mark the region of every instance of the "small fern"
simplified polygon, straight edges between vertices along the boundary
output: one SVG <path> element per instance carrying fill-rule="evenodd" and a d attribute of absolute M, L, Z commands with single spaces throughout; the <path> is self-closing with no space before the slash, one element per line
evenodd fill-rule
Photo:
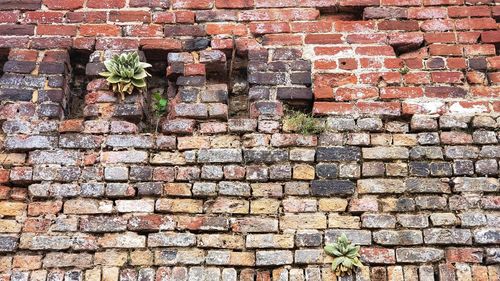
<path fill-rule="evenodd" d="M 332 244 L 326 245 L 323 250 L 330 256 L 334 257 L 332 264 L 332 270 L 335 274 L 337 276 L 351 275 L 355 267 L 361 267 L 363 266 L 359 258 L 360 257 L 359 253 L 360 247 L 351 243 L 348 239 L 344 233 L 337 240 L 337 242 Z"/>
<path fill-rule="evenodd" d="M 158 128 L 160 119 L 168 110 L 168 99 L 164 98 L 160 92 L 158 91 L 157 91 L 152 94 L 152 108 L 154 113 L 156 117 L 156 121 L 155 132 L 158 132 Z"/>
<path fill-rule="evenodd" d="M 406 66 L 405 66 L 401 68 L 400 67 L 399 72 L 400 74 L 405 75 L 409 73 L 410 69 Z"/>
<path fill-rule="evenodd" d="M 298 133 L 306 135 L 318 134 L 324 132 L 325 128 L 318 119 L 314 118 L 311 114 L 307 114 L 302 112 L 295 111 L 291 111 L 284 117 L 284 123 Z"/>
<path fill-rule="evenodd" d="M 153 101 L 153 110 L 155 113 L 155 115 L 159 117 L 163 115 L 167 112 L 168 103 L 168 99 L 164 98 L 163 98 L 162 94 L 158 91 L 157 91 L 152 94 Z"/>

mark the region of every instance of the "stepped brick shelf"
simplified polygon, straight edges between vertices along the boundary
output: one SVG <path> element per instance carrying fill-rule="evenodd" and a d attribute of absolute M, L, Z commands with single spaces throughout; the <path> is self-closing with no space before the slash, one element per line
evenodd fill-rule
<path fill-rule="evenodd" d="M 360 248 L 362 267 L 340 281 L 396 280 L 415 281 L 500 281 L 500 2 L 491 0 L 0 0 L 0 257 L 0 281 L 315 281 L 338 280 L 331 269 L 332 258 L 322 248 L 344 234 Z M 142 60 L 152 64 L 147 90 L 121 98 L 99 74 L 104 69 L 104 61 L 122 52 L 137 52 Z M 287 121 L 292 109 L 310 113 L 325 131 L 312 135 L 302 134 Z M 168 98 L 168 113 L 159 116 L 153 112 L 153 92 Z"/>

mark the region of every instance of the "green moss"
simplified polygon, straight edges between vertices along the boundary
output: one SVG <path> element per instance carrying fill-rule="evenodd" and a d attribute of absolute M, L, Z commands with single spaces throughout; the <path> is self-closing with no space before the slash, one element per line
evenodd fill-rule
<path fill-rule="evenodd" d="M 290 111 L 285 115 L 284 119 L 284 123 L 295 132 L 306 135 L 320 134 L 320 133 L 324 132 L 325 128 L 321 121 L 315 118 L 310 114 L 305 113 L 296 111 Z"/>

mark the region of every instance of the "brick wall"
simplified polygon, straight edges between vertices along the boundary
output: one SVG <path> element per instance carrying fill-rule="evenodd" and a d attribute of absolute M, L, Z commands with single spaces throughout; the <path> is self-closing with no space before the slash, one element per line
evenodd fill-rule
<path fill-rule="evenodd" d="M 298 281 L 335 280 L 322 248 L 343 233 L 360 246 L 364 267 L 345 280 L 500 280 L 500 184 L 498 179 L 500 154 L 500 33 L 497 22 L 500 17 L 500 5 L 493 0 L 279 0 L 0 0 L 0 60 L 3 65 L 0 83 L 0 280 L 145 280 Z M 141 57 L 154 65 L 147 93 L 131 95 L 121 102 L 99 75 L 105 59 L 123 51 L 139 51 Z M 318 135 L 301 135 L 282 122 L 288 106 L 313 112 L 327 130 Z M 157 118 L 150 112 L 152 91 L 159 91 L 170 100 L 168 114 Z"/>

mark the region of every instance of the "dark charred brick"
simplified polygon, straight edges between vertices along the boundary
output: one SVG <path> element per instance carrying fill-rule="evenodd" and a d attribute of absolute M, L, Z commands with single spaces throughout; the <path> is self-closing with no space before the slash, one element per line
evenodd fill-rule
<path fill-rule="evenodd" d="M 187 51 L 192 51 L 203 50 L 207 48 L 210 44 L 210 40 L 208 38 L 202 37 L 200 38 L 188 39 L 183 41 L 183 49 Z"/>
<path fill-rule="evenodd" d="M 0 89 L 0 100 L 22 101 L 30 101 L 32 98 L 32 90 L 18 89 Z"/>
<path fill-rule="evenodd" d="M 291 62 L 290 66 L 292 71 L 310 71 L 311 69 L 311 63 L 310 61 L 302 60 L 297 60 L 299 61 L 295 61 Z"/>
<path fill-rule="evenodd" d="M 331 163 L 321 163 L 316 165 L 316 174 L 319 178 L 326 179 L 330 179 L 337 178 L 338 172 L 338 168 L 337 164 Z"/>
<path fill-rule="evenodd" d="M 50 62 L 41 62 L 39 66 L 39 72 L 42 74 L 61 74 L 65 73 L 66 68 L 64 63 Z"/>
<path fill-rule="evenodd" d="M 37 10 L 41 8 L 41 0 L 2 0 L 0 3 L 0 10 Z"/>
<path fill-rule="evenodd" d="M 288 157 L 288 153 L 286 150 L 282 149 L 271 150 L 265 149 L 253 149 L 251 150 L 244 150 L 244 158 L 246 162 L 251 163 L 270 163 L 268 164 L 279 162 L 287 161 Z"/>
<path fill-rule="evenodd" d="M 431 58 L 426 61 L 426 67 L 430 69 L 442 69 L 445 67 L 445 63 L 444 59 L 440 58 Z"/>
<path fill-rule="evenodd" d="M 310 100 L 314 97 L 311 88 L 307 88 L 285 87 L 281 88 L 277 88 L 277 98 L 281 100 L 296 100 L 294 99 L 303 100 Z"/>
<path fill-rule="evenodd" d="M 14 61 L 10 60 L 12 61 L 8 61 L 4 64 L 3 71 L 6 72 L 22 73 L 27 74 L 31 73 L 35 68 L 36 64 L 35 62 L 27 61 Z"/>
<path fill-rule="evenodd" d="M 202 86 L 205 84 L 206 80 L 207 79 L 203 76 L 181 76 L 177 78 L 177 80 L 176 84 L 179 86 Z"/>
<path fill-rule="evenodd" d="M 302 51 L 298 49 L 281 48 L 275 50 L 272 57 L 273 61 L 282 60 L 296 60 L 301 58 L 302 56 Z"/>
<path fill-rule="evenodd" d="M 260 61 L 267 62 L 268 60 L 268 53 L 267 49 L 250 49 L 248 53 L 248 57 L 250 61 Z"/>
<path fill-rule="evenodd" d="M 486 59 L 484 58 L 470 58 L 468 61 L 469 68 L 476 70 L 485 70 L 488 68 L 488 64 Z"/>
<path fill-rule="evenodd" d="M 10 85 L 20 87 L 39 88 L 43 88 L 46 80 L 45 77 L 38 77 L 31 75 L 24 75 L 20 74 L 6 73 L 0 78 L 0 84 L 5 85 Z"/>
<path fill-rule="evenodd" d="M 309 72 L 297 72 L 295 73 L 291 73 L 290 75 L 290 79 L 292 84 L 303 84 L 308 85 L 312 83 L 311 77 L 311 73 Z"/>
<path fill-rule="evenodd" d="M 470 160 L 456 160 L 453 164 L 454 175 L 473 175 L 474 173 L 474 162 Z"/>
<path fill-rule="evenodd" d="M 319 161 L 359 161 L 361 157 L 361 149 L 358 147 L 319 147 L 316 152 L 316 160 Z"/>
<path fill-rule="evenodd" d="M 50 118 L 59 118 L 63 115 L 63 111 L 62 107 L 58 104 L 52 104 L 44 103 L 39 106 L 37 110 L 38 115 Z"/>
<path fill-rule="evenodd" d="M 182 36 L 188 36 L 201 37 L 206 35 L 205 29 L 204 25 L 165 25 L 164 30 L 165 37 Z"/>
<path fill-rule="evenodd" d="M 252 87 L 249 91 L 248 97 L 249 101 L 264 100 L 265 100 L 269 99 L 270 93 L 270 89 L 266 87 Z"/>
<path fill-rule="evenodd" d="M 40 90 L 39 93 L 39 101 L 42 102 L 49 101 L 51 102 L 62 103 L 64 99 L 64 92 L 61 90 Z"/>
<path fill-rule="evenodd" d="M 278 73 L 274 73 L 254 72 L 256 73 L 251 73 L 248 78 L 249 83 L 253 84 L 266 85 L 284 85 L 286 82 L 286 77 L 285 73 L 277 72 Z"/>
<path fill-rule="evenodd" d="M 348 180 L 314 180 L 311 184 L 312 195 L 317 196 L 331 196 L 338 195 L 340 196 L 345 195 L 349 195 L 354 193 L 355 185 L 354 183 Z"/>
<path fill-rule="evenodd" d="M 427 97 L 438 98 L 463 98 L 467 95 L 467 91 L 465 89 L 457 87 L 440 86 L 438 87 L 426 87 L 425 90 L 425 94 Z"/>
<path fill-rule="evenodd" d="M 5 25 L 0 25 L 0 35 L 8 35 L 25 36 L 34 35 L 35 26 L 33 25 L 27 25 L 7 24 L 3 24 Z M 1 2 L 0 5 L 2 5 Z"/>
<path fill-rule="evenodd" d="M 410 162 L 409 165 L 409 171 L 410 175 L 415 176 L 423 176 L 421 177 L 428 176 L 430 173 L 430 166 L 428 162 Z"/>

